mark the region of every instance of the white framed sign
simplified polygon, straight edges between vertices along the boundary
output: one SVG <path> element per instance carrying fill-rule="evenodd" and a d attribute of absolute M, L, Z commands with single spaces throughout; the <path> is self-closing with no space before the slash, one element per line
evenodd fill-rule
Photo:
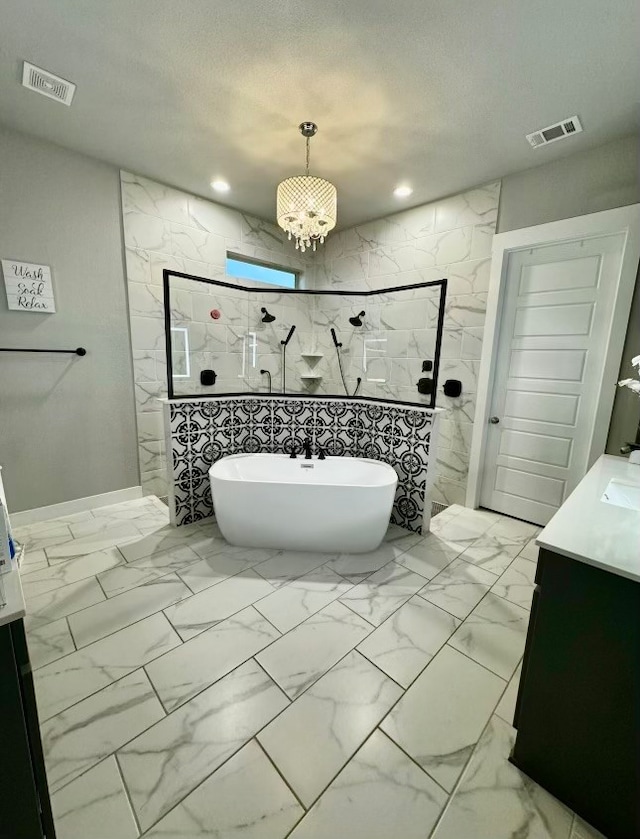
<path fill-rule="evenodd" d="M 8 309 L 36 313 L 55 313 L 55 302 L 52 283 L 50 266 L 1 259 L 8 305 Z"/>

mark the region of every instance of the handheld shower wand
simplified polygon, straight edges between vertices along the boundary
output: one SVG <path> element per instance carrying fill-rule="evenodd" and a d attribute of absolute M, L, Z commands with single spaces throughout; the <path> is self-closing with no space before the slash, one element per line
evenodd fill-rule
<path fill-rule="evenodd" d="M 286 338 L 281 340 L 282 350 L 282 392 L 285 393 L 286 391 L 286 349 L 288 344 L 292 337 L 292 336 L 296 329 L 296 324 L 292 325 Z"/>
<path fill-rule="evenodd" d="M 342 347 L 342 343 L 338 342 L 335 330 L 332 326 L 330 330 L 332 336 L 333 342 L 336 349 Z"/>

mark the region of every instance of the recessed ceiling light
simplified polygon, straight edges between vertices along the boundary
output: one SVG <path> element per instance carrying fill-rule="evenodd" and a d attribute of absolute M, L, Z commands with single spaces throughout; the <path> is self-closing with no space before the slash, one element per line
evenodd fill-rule
<path fill-rule="evenodd" d="M 395 197 L 400 198 L 404 198 L 410 196 L 414 190 L 410 186 L 404 185 L 400 185 L 394 189 L 393 193 Z"/>
<path fill-rule="evenodd" d="M 221 179 L 217 179 L 211 182 L 211 186 L 214 191 L 221 193 L 225 193 L 230 191 L 230 186 L 228 182 Z"/>

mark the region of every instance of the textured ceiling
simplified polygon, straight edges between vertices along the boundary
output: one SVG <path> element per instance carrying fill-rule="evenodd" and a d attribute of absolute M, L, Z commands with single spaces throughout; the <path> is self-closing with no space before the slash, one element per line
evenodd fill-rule
<path fill-rule="evenodd" d="M 277 181 L 302 169 L 305 148 L 296 126 L 308 118 L 321 127 L 312 144 L 312 171 L 334 181 L 339 190 L 339 225 L 343 227 L 450 194 L 497 177 L 565 156 L 636 130 L 640 68 L 637 0 L 399 0 L 394 4 L 377 0 L 217 0 L 3 0 L 0 30 L 0 122 L 206 197 L 214 197 L 208 183 L 215 175 L 227 178 L 233 187 L 224 202 L 271 219 L 274 214 Z M 71 109 L 20 87 L 21 59 L 27 59 L 78 84 Z M 586 133 L 538 150 L 530 149 L 523 134 L 577 113 Z M 391 193 L 400 180 L 413 184 L 414 194 L 402 204 Z"/>

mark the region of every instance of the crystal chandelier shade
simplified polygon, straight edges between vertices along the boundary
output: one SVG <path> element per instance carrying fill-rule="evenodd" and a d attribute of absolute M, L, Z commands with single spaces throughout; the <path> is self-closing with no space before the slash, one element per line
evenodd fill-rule
<path fill-rule="evenodd" d="M 279 184 L 277 191 L 277 223 L 288 235 L 289 239 L 295 239 L 296 248 L 304 252 L 308 248 L 315 250 L 318 242 L 323 243 L 327 234 L 335 227 L 337 216 L 337 192 L 335 186 L 324 179 L 309 175 L 309 139 L 316 134 L 317 126 L 313 123 L 302 123 L 299 130 L 306 139 L 306 174 L 287 178 Z"/>

